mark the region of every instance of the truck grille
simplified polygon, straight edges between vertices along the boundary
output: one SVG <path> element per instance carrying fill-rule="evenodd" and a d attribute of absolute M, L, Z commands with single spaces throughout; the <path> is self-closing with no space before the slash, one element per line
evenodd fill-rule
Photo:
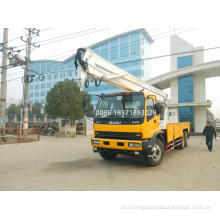
<path fill-rule="evenodd" d="M 141 133 L 136 133 L 120 132 L 108 132 L 96 131 L 95 134 L 95 138 L 113 139 L 117 139 L 130 140 L 139 140 L 142 138 L 139 136 L 137 136 Z"/>

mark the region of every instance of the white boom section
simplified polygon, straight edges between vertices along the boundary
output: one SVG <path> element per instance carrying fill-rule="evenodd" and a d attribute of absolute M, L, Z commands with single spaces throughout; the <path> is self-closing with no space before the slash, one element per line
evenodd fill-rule
<path fill-rule="evenodd" d="M 97 81 L 101 80 L 118 88 L 123 89 L 127 91 L 145 91 L 150 93 L 156 96 L 158 101 L 165 102 L 167 99 L 167 95 L 163 91 L 152 86 L 142 81 L 138 78 L 116 66 L 99 56 L 90 49 L 79 49 L 77 53 L 83 63 L 80 63 L 78 59 L 77 74 L 78 84 L 81 88 L 83 86 L 86 80 L 93 81 L 97 80 Z"/>

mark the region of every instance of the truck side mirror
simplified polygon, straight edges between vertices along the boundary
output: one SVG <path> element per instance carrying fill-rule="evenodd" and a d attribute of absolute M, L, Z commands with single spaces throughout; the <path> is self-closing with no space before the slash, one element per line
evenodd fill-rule
<path fill-rule="evenodd" d="M 154 108 L 156 112 L 156 115 L 160 115 L 161 113 L 162 105 L 159 103 L 155 103 Z"/>

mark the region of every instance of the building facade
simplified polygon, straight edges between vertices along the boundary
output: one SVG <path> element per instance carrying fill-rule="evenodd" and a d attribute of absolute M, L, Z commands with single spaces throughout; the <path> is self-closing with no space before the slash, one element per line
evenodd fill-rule
<path fill-rule="evenodd" d="M 191 127 L 192 132 L 199 132 L 204 125 L 206 120 L 206 111 L 207 107 L 206 100 L 206 94 L 205 79 L 204 75 L 200 75 L 192 73 L 185 76 L 182 76 L 172 79 L 171 86 L 171 103 L 180 103 L 176 108 L 177 113 L 179 122 L 190 121 Z M 176 35 L 172 35 L 170 40 L 171 54 L 178 54 L 171 57 L 171 71 L 180 70 L 185 68 L 194 66 L 199 65 L 204 63 L 204 56 L 203 47 L 195 47 L 183 39 Z M 201 105 L 202 102 L 205 105 Z M 180 106 L 184 104 L 186 106 Z"/>
<path fill-rule="evenodd" d="M 39 102 L 43 104 L 44 106 L 46 103 L 46 97 L 47 93 L 54 85 L 60 81 L 62 81 L 65 79 L 76 79 L 76 74 L 75 67 L 73 61 L 71 62 L 61 62 L 53 60 L 38 60 L 40 61 L 35 61 L 31 63 L 31 70 L 32 70 L 31 74 L 35 75 L 34 79 L 30 84 L 29 95 L 29 99 L 32 104 Z M 42 75 L 44 76 L 42 81 Z"/>
<path fill-rule="evenodd" d="M 143 60 L 143 59 L 150 57 L 150 48 L 153 41 L 150 36 L 145 29 L 138 29 L 131 31 L 127 32 L 110 38 L 92 45 L 90 47 L 93 51 L 105 59 L 137 77 L 143 80 L 146 80 L 150 78 L 150 60 Z M 36 76 L 34 80 L 30 85 L 30 103 L 41 102 L 44 106 L 46 103 L 46 95 L 49 90 L 58 82 L 64 80 L 65 78 L 72 79 L 76 79 L 76 73 L 73 61 L 75 54 L 64 61 L 60 62 L 51 60 L 47 60 L 37 61 L 32 62 L 31 68 Z M 102 93 L 109 93 L 122 91 L 120 89 L 104 83 L 101 83 L 99 87 L 95 87 L 94 83 L 90 83 L 89 89 L 84 87 L 84 91 L 86 91 L 92 95 L 92 104 L 96 104 L 98 99 L 98 95 Z M 40 77 L 37 76 L 40 74 L 44 74 L 45 78 L 43 81 L 40 81 Z"/>
<path fill-rule="evenodd" d="M 170 88 L 171 98 L 168 102 L 169 114 L 169 118 L 170 122 L 174 122 L 179 121 L 181 122 L 188 121 L 191 123 L 191 131 L 195 133 L 201 133 L 206 123 L 207 117 L 207 109 L 211 107 L 212 103 L 211 101 L 206 99 L 206 86 L 205 82 L 206 78 L 216 77 L 220 75 L 220 60 L 204 63 L 204 52 L 203 47 L 194 47 L 189 43 L 180 37 L 176 35 L 173 36 L 172 35 L 170 40 L 171 52 L 171 71 L 169 72 L 153 78 L 152 78 L 146 82 L 150 84 L 158 87 L 162 89 Z"/>

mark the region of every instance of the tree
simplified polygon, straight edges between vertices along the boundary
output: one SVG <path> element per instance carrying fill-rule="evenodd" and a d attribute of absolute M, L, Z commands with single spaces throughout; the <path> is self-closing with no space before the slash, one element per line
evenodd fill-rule
<path fill-rule="evenodd" d="M 85 114 L 87 117 L 93 117 L 94 115 L 94 108 L 92 104 L 91 103 L 91 94 L 90 96 L 87 92 L 83 92 L 83 102 L 84 102 L 83 106 Z"/>
<path fill-rule="evenodd" d="M 43 113 L 42 115 L 41 110 L 43 107 L 41 103 L 38 102 L 32 105 L 32 116 L 35 115 L 36 115 L 37 118 L 41 118 L 42 120 L 43 116 Z"/>
<path fill-rule="evenodd" d="M 75 120 L 81 118 L 85 115 L 85 110 L 83 107 L 83 97 L 88 94 L 84 92 L 81 92 L 79 87 L 77 85 L 73 80 L 65 79 L 66 80 L 60 82 L 53 87 L 48 93 L 46 99 L 46 105 L 45 109 L 48 115 L 54 118 L 61 117 L 71 118 L 71 119 Z"/>
<path fill-rule="evenodd" d="M 20 107 L 14 104 L 11 104 L 7 109 L 7 114 L 9 121 L 9 122 L 13 122 L 16 115 L 18 118 L 20 114 Z"/>

